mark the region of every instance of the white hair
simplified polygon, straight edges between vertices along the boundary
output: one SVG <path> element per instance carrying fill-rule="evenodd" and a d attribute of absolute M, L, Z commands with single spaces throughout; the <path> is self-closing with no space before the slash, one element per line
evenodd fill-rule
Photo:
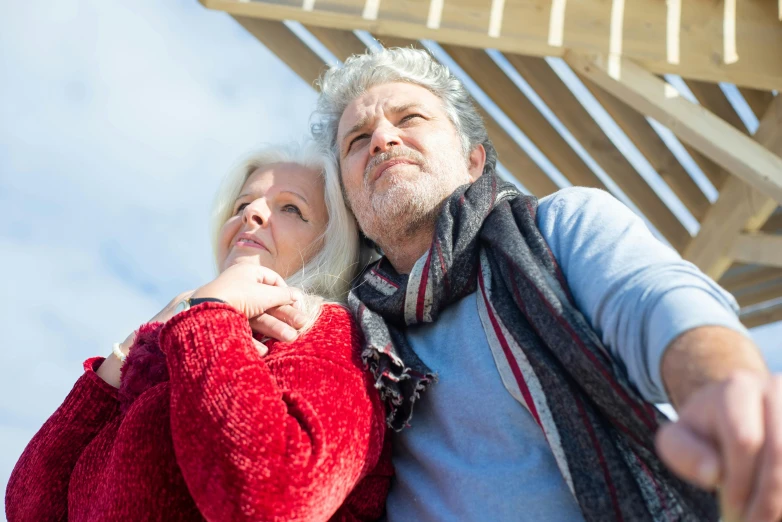
<path fill-rule="evenodd" d="M 226 176 L 217 194 L 213 208 L 211 233 L 214 258 L 219 272 L 218 248 L 221 228 L 232 215 L 233 205 L 248 177 L 260 167 L 281 163 L 297 164 L 320 173 L 324 182 L 324 198 L 329 218 L 326 228 L 322 236 L 324 246 L 300 270 L 286 279 L 286 283 L 302 290 L 306 294 L 305 310 L 311 318 L 304 330 L 314 323 L 323 300 L 344 304 L 352 280 L 359 270 L 359 239 L 356 221 L 345 205 L 337 168 L 332 155 L 312 141 L 266 146 L 247 155 Z"/>
<path fill-rule="evenodd" d="M 496 169 L 497 153 L 488 136 L 484 123 L 470 96 L 458 78 L 453 75 L 447 67 L 439 63 L 425 50 L 409 48 L 392 48 L 377 50 L 370 50 L 363 54 L 350 56 L 341 66 L 330 67 L 318 80 L 320 91 L 316 109 L 313 115 L 312 134 L 321 145 L 338 154 L 337 133 L 339 122 L 346 107 L 355 99 L 374 86 L 396 82 L 404 82 L 424 87 L 442 100 L 444 110 L 455 127 L 460 137 L 465 158 L 479 144 L 483 145 L 486 152 L 484 173 L 492 172 Z"/>

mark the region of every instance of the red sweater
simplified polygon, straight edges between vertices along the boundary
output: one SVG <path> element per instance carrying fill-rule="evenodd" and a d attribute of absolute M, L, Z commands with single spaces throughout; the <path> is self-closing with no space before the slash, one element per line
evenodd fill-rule
<path fill-rule="evenodd" d="M 143 325 L 123 369 L 121 389 L 114 389 L 94 373 L 102 358 L 90 359 L 70 394 L 29 443 L 12 473 L 5 496 L 8 521 L 198 520 L 233 521 L 256 520 L 371 520 L 382 515 L 392 472 L 389 447 L 385 440 L 384 407 L 359 357 L 360 332 L 346 310 L 327 304 L 313 328 L 292 343 L 269 343 L 269 355 L 261 359 L 251 341 L 247 319 L 228 305 L 206 302 L 176 316 L 164 325 L 157 323 Z"/>

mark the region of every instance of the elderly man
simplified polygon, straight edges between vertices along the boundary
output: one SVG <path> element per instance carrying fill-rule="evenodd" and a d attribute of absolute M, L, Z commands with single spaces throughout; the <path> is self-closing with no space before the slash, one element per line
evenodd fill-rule
<path fill-rule="evenodd" d="M 364 233 L 379 246 L 385 257 L 365 271 L 349 298 L 368 342 L 364 354 L 390 407 L 388 424 L 397 431 L 394 441 L 396 478 L 386 506 L 389 521 L 716 520 L 719 515 L 713 495 L 703 490 L 719 489 L 724 516 L 754 521 L 782 520 L 782 383 L 770 373 L 737 317 L 733 298 L 651 234 L 639 218 L 604 191 L 568 188 L 537 202 L 495 176 L 496 154 L 478 113 L 460 82 L 422 50 L 396 49 L 355 56 L 322 76 L 315 135 L 337 155 L 345 194 Z M 678 407 L 679 421 L 657 429 L 662 417 L 650 403 L 669 401 Z"/>

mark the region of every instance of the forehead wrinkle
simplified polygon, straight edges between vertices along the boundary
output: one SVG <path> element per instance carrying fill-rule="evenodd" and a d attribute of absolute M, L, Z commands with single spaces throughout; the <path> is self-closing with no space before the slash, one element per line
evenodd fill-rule
<path fill-rule="evenodd" d="M 396 114 L 404 112 L 413 108 L 417 108 L 424 107 L 424 104 L 417 102 L 410 102 L 399 105 L 392 105 L 385 110 L 392 114 Z M 340 141 L 360 130 L 368 124 L 373 119 L 372 115 L 365 115 L 353 126 L 345 133 Z M 388 100 L 382 104 L 387 105 Z"/>

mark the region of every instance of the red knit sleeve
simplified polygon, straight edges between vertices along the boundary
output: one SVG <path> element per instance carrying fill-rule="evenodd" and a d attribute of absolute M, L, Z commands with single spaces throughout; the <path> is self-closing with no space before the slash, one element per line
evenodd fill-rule
<path fill-rule="evenodd" d="M 85 448 L 119 412 L 117 390 L 100 378 L 95 371 L 104 358 L 91 358 L 84 363 L 85 372 L 77 381 L 66 399 L 35 435 L 23 452 L 12 473 L 6 491 L 6 515 L 10 522 L 53 520 L 66 520 L 68 511 L 68 487 L 71 474 L 78 459 Z"/>
<path fill-rule="evenodd" d="M 166 354 L 170 375 L 172 432 L 178 464 L 199 509 L 208 520 L 326 520 L 336 512 L 362 477 L 374 467 L 383 446 L 384 410 L 377 393 L 358 356 L 361 335 L 345 309 L 327 305 L 314 327 L 292 344 L 276 343 L 266 360 L 260 357 L 251 341 L 251 333 L 246 318 L 228 305 L 205 303 L 173 318 L 161 332 L 161 346 Z"/>

